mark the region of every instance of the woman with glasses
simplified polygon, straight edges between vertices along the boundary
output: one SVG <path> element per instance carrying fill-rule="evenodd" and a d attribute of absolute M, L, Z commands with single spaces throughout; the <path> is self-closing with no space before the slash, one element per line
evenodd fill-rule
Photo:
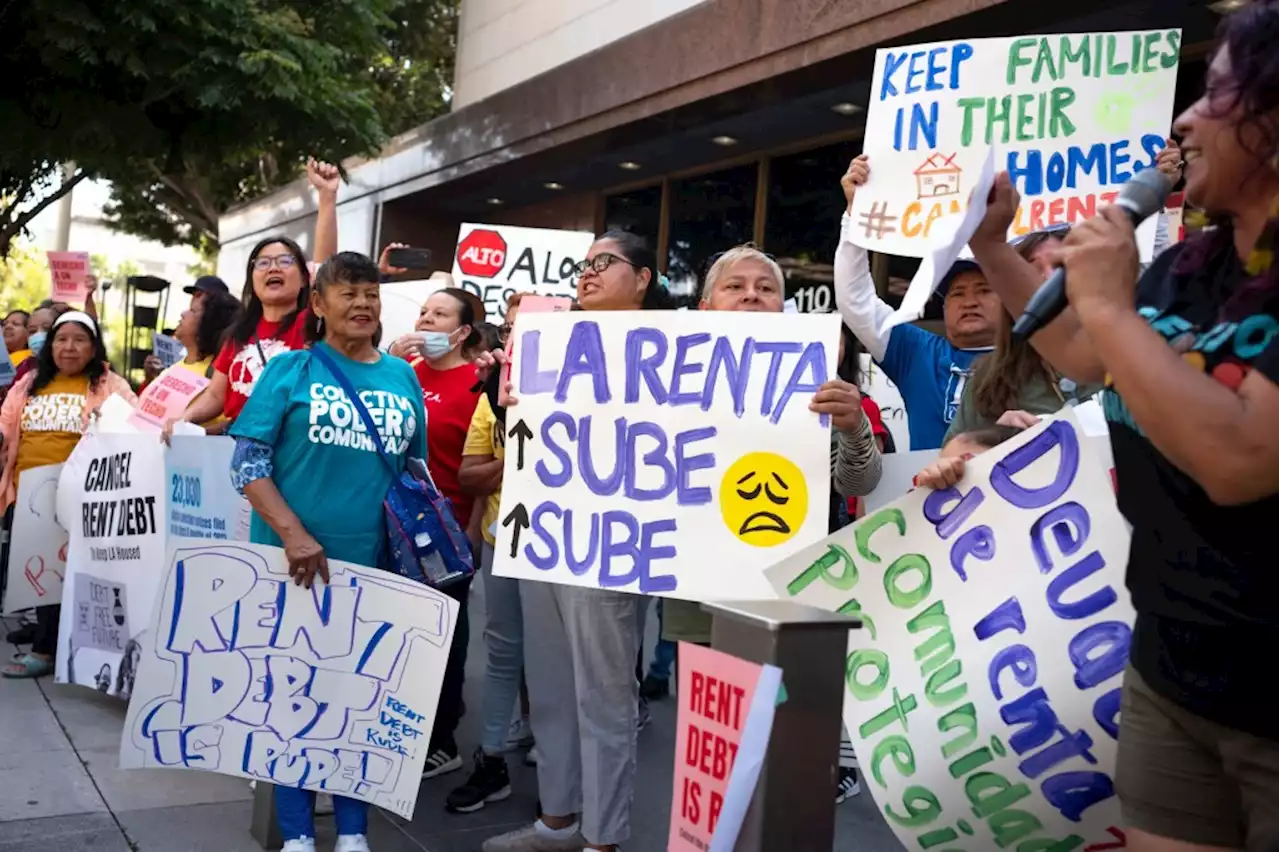
<path fill-rule="evenodd" d="M 629 838 L 634 783 L 639 694 L 636 664 L 640 649 L 641 607 L 649 605 L 648 597 L 607 590 L 537 582 L 523 584 L 520 590 L 525 637 L 524 656 L 533 731 L 537 741 L 540 816 L 533 824 L 485 841 L 483 852 L 580 852 L 584 849 L 614 850 Z M 655 256 L 642 237 L 626 232 L 609 230 L 593 243 L 585 260 L 578 264 L 577 301 L 583 311 L 621 311 L 673 308 L 674 301 L 658 275 Z M 480 359 L 483 366 L 492 366 L 493 358 Z"/>

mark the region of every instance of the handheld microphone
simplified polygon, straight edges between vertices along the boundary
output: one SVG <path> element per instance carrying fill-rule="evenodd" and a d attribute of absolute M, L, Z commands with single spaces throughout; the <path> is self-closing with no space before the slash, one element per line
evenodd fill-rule
<path fill-rule="evenodd" d="M 1135 226 L 1162 210 L 1164 202 L 1172 187 L 1172 182 L 1156 168 L 1152 167 L 1137 173 L 1121 186 L 1115 204 L 1126 211 Z M 1066 269 L 1060 267 L 1041 285 L 1029 301 L 1023 313 L 1013 325 L 1012 333 L 1015 338 L 1028 338 L 1056 319 L 1067 306 Z"/>

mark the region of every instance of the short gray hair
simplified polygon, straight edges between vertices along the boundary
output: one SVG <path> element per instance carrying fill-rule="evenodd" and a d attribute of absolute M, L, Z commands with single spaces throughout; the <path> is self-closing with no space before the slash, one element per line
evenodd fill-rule
<path fill-rule="evenodd" d="M 734 264 L 743 260 L 756 260 L 768 266 L 776 280 L 781 292 L 785 293 L 785 278 L 781 269 L 776 261 L 752 245 L 748 244 L 731 248 L 720 255 L 707 272 L 700 298 L 704 300 L 708 299 L 721 276 Z"/>

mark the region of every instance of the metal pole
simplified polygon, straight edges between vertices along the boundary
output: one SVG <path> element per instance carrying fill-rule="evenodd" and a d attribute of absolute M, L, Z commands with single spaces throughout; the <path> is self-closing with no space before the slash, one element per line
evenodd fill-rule
<path fill-rule="evenodd" d="M 275 785 L 263 780 L 258 780 L 254 786 L 253 807 L 250 831 L 253 838 L 263 850 L 273 850 L 282 849 L 283 839 L 278 826 L 275 804 Z"/>
<path fill-rule="evenodd" d="M 844 667 L 850 629 L 862 626 L 859 620 L 788 601 L 705 603 L 702 607 L 713 615 L 712 647 L 751 662 L 772 664 L 782 669 L 786 699 L 777 709 L 764 764 L 734 852 L 831 852 L 834 840 L 835 787 L 837 783 Z"/>
<path fill-rule="evenodd" d="M 74 190 L 68 192 L 59 199 L 58 221 L 56 235 L 56 251 L 69 251 L 70 232 L 72 221 L 72 198 Z M 69 162 L 62 165 L 62 180 L 64 184 L 73 178 L 76 171 L 75 162 Z"/>

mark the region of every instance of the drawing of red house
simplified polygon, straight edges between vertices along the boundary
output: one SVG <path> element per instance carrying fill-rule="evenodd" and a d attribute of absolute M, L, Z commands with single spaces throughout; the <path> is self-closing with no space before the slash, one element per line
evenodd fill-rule
<path fill-rule="evenodd" d="M 953 162 L 958 154 L 953 154 L 949 157 L 935 152 L 928 157 L 914 172 L 917 182 L 917 199 L 924 199 L 956 195 L 960 194 L 960 184 L 961 168 Z"/>

